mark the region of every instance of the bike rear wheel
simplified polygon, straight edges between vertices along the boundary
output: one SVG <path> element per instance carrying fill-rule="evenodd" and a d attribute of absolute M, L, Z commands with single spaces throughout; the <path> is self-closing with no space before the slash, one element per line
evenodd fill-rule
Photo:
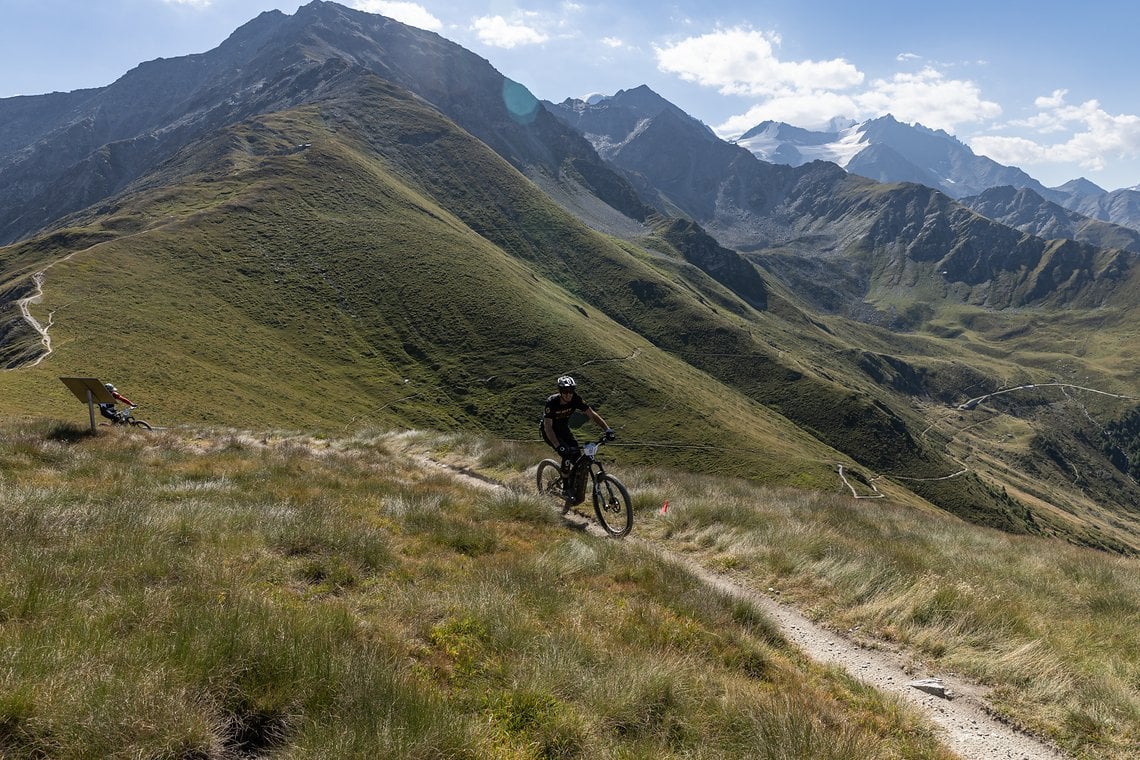
<path fill-rule="evenodd" d="M 593 492 L 594 510 L 599 523 L 608 534 L 617 537 L 624 537 L 631 531 L 633 523 L 633 514 L 630 498 L 624 485 L 611 475 L 605 474 L 598 478 Z"/>
<path fill-rule="evenodd" d="M 548 459 L 539 463 L 536 475 L 536 483 L 538 492 L 544 497 L 561 504 L 565 502 L 563 491 L 564 486 L 560 464 L 552 460 Z"/>

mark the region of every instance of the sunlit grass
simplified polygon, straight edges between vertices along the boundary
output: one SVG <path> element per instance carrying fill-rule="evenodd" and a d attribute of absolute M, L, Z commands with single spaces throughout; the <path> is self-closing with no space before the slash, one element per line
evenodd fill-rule
<path fill-rule="evenodd" d="M 640 513 L 637 529 L 695 557 L 708 567 L 731 574 L 758 589 L 772 588 L 833 626 L 906 647 L 913 656 L 991 687 L 990 699 L 997 712 L 1016 724 L 1053 738 L 1081 757 L 1127 758 L 1140 751 L 1140 561 L 1070 545 L 1051 539 L 1013 536 L 882 501 L 767 489 L 752 484 L 681 475 L 632 471 L 626 481 L 650 501 Z M 653 502 L 669 499 L 669 513 L 646 512 Z"/>
<path fill-rule="evenodd" d="M 835 674 L 805 666 L 754 607 L 710 591 L 691 576 L 633 547 L 568 528 L 555 510 L 522 487 L 479 488 L 419 459 L 424 451 L 451 449 L 457 458 L 489 456 L 507 470 L 534 453 L 492 443 L 374 432 L 344 439 L 218 431 L 138 433 L 114 430 L 68 437 L 35 422 L 7 427 L 0 445 L 0 531 L 0 631 L 5 667 L 0 673 L 0 754 L 6 757 L 397 757 L 406 758 L 785 757 L 949 758 L 914 715 Z"/>

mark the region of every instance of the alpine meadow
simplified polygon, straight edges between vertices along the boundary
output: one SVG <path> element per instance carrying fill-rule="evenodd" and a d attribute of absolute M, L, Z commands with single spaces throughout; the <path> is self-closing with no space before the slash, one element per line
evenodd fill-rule
<path fill-rule="evenodd" d="M 644 86 L 596 101 L 541 102 L 478 56 L 433 33 L 319 0 L 290 15 L 266 11 L 209 53 L 145 62 L 105 88 L 0 100 L 0 525 L 0 756 L 18 758 L 973 758 L 921 709 L 796 649 L 754 597 L 774 599 L 915 673 L 960 676 L 989 715 L 1059 757 L 1124 759 L 1140 755 L 1140 276 L 1135 229 L 1051 208 L 1071 236 L 1047 236 L 1040 197 L 1002 185 L 962 200 L 918 183 L 876 181 L 823 161 L 781 166 L 725 140 Z M 542 403 L 566 373 L 619 435 L 602 453 L 633 498 L 634 532 L 625 540 L 602 537 L 574 512 L 565 517 L 534 490 Z M 116 384 L 158 430 L 96 425 L 60 377 L 89 377 Z M 744 591 L 735 596 L 706 581 L 708 572 Z"/>

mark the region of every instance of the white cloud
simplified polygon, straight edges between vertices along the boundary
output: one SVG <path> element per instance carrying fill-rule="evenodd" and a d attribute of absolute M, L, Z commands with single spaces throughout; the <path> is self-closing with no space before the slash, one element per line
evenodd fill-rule
<path fill-rule="evenodd" d="M 838 92 L 825 89 L 805 89 L 774 94 L 742 114 L 732 117 L 716 128 L 717 133 L 726 136 L 737 135 L 765 120 L 781 121 L 811 129 L 824 129 L 836 116 L 859 120 L 881 116 L 890 113 L 903 122 L 918 122 L 928 127 L 953 132 L 956 126 L 994 118 L 1002 112 L 997 103 L 982 99 L 978 87 L 969 81 L 948 79 L 930 67 L 917 74 L 897 74 L 890 79 L 873 80 L 866 89 L 855 92 Z"/>
<path fill-rule="evenodd" d="M 1044 110 L 1044 109 L 1057 108 L 1063 105 L 1065 96 L 1068 94 L 1068 90 L 1062 89 L 1057 89 L 1049 96 L 1044 96 L 1036 98 L 1034 103 L 1037 108 Z"/>
<path fill-rule="evenodd" d="M 969 80 L 949 79 L 929 65 L 917 73 L 900 73 L 891 78 L 864 83 L 864 74 L 845 59 L 785 61 L 778 56 L 779 36 L 748 28 L 738 27 L 695 36 L 655 50 L 659 69 L 726 94 L 763 98 L 746 113 L 731 118 L 718 128 L 724 134 L 738 133 L 768 118 L 807 127 L 826 125 L 833 117 L 866 118 L 890 113 L 902 121 L 919 122 L 928 127 L 952 130 L 958 125 L 994 118 L 1002 113 L 999 104 L 982 98 L 979 88 Z M 900 53 L 899 61 L 910 61 L 920 57 L 912 53 Z"/>
<path fill-rule="evenodd" d="M 1025 128 L 1042 135 L 1062 132 L 1070 134 L 1068 139 L 1050 144 L 1023 137 L 984 135 L 972 138 L 969 143 L 974 150 L 999 162 L 1027 165 L 1050 163 L 1074 163 L 1085 169 L 1096 171 L 1106 169 L 1114 159 L 1134 159 L 1140 156 L 1140 116 L 1129 114 L 1108 114 L 1095 99 L 1073 106 L 1065 103 L 1066 90 L 1055 90 L 1051 95 L 1037 98 L 1034 103 L 1041 111 L 1032 118 L 1010 122 L 1006 127 Z"/>
<path fill-rule="evenodd" d="M 398 0 L 352 0 L 349 4 L 357 10 L 383 15 L 414 27 L 433 31 L 437 31 L 443 28 L 443 23 L 421 5 L 417 3 Z"/>
<path fill-rule="evenodd" d="M 190 7 L 204 8 L 210 5 L 212 0 L 162 0 L 167 4 L 171 5 L 192 6 Z"/>
<path fill-rule="evenodd" d="M 549 39 L 549 35 L 520 21 L 509 21 L 502 16 L 497 15 L 477 18 L 473 21 L 472 28 L 483 43 L 493 46 L 510 49 L 520 45 L 542 44 Z"/>
<path fill-rule="evenodd" d="M 860 109 L 852 97 L 843 94 L 823 91 L 806 91 L 779 97 L 771 98 L 751 108 L 745 113 L 731 117 L 722 124 L 715 127 L 714 131 L 723 137 L 729 138 L 737 136 L 760 123 L 768 120 L 784 122 L 809 129 L 827 129 L 832 119 L 838 115 L 858 114 Z"/>
<path fill-rule="evenodd" d="M 624 46 L 624 43 L 622 39 L 614 37 L 603 37 L 601 40 L 602 43 L 607 46 L 613 48 L 620 48 Z"/>
<path fill-rule="evenodd" d="M 892 78 L 872 81 L 869 89 L 855 97 L 863 115 L 877 116 L 889 113 L 901 121 L 918 122 L 930 128 L 952 131 L 957 125 L 991 119 L 1000 115 L 1002 109 L 996 102 L 984 100 L 978 88 L 972 81 L 949 79 L 933 68 L 927 67 L 917 74 L 899 73 Z"/>
<path fill-rule="evenodd" d="M 780 37 L 744 27 L 736 27 L 685 39 L 667 46 L 655 48 L 658 67 L 661 71 L 676 74 L 685 80 L 716 88 L 723 94 L 762 96 L 787 95 L 794 92 L 812 90 L 840 90 L 860 84 L 865 76 L 845 60 L 785 62 L 779 59 L 774 49 L 780 44 Z"/>
<path fill-rule="evenodd" d="M 722 93 L 762 99 L 745 113 L 730 118 L 717 129 L 724 135 L 738 133 L 764 120 L 773 119 L 811 128 L 825 126 L 835 117 L 860 119 L 892 114 L 900 120 L 952 131 L 957 125 L 993 119 L 1002 113 L 999 104 L 983 99 L 979 88 L 972 81 L 948 78 L 930 64 L 917 73 L 903 73 L 865 83 L 864 73 L 845 59 L 786 61 L 779 57 L 780 36 L 741 26 L 690 37 L 655 49 L 658 69 Z M 897 55 L 897 62 L 907 63 L 922 59 L 918 54 L 904 51 Z"/>
<path fill-rule="evenodd" d="M 1045 146 L 1028 139 L 1019 137 L 997 136 L 981 136 L 970 139 L 969 145 L 977 154 L 986 156 L 1003 165 L 1026 166 L 1048 162 L 1047 150 Z"/>

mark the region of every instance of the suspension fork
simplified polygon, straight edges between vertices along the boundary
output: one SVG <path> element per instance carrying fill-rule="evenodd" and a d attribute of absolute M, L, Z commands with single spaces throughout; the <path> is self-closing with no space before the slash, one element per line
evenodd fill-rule
<path fill-rule="evenodd" d="M 589 469 L 588 476 L 590 479 L 591 492 L 595 497 L 600 496 L 600 484 L 605 473 L 604 468 L 599 461 L 594 460 L 591 467 Z"/>

